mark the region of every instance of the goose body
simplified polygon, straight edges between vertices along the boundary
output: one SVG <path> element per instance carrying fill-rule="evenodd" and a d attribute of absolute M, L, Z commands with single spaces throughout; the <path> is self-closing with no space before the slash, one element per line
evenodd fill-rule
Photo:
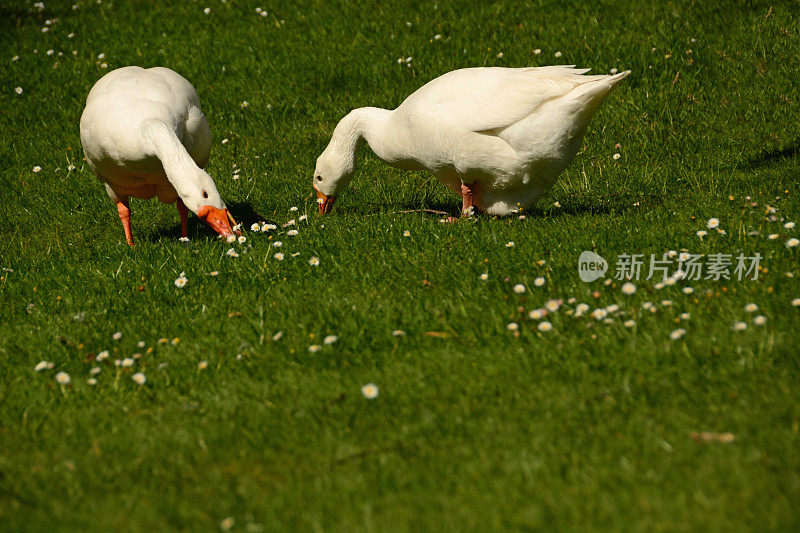
<path fill-rule="evenodd" d="M 314 180 L 322 211 L 329 210 L 334 198 L 346 185 L 355 168 L 355 152 L 360 141 L 365 140 L 380 159 L 397 168 L 428 170 L 449 188 L 462 196 L 464 209 L 477 208 L 491 215 L 508 215 L 530 205 L 552 186 L 559 174 L 575 156 L 593 114 L 611 90 L 628 72 L 612 75 L 584 75 L 589 69 L 577 69 L 572 66 L 550 66 L 535 68 L 480 67 L 452 71 L 429 82 L 413 93 L 395 109 L 362 108 L 354 110 L 339 122 L 328 146 L 318 159 Z"/>
<path fill-rule="evenodd" d="M 112 71 L 99 80 L 90 91 L 80 122 L 81 140 L 88 165 L 104 184 L 109 197 L 117 204 L 128 242 L 131 243 L 129 198 L 156 198 L 165 203 L 176 203 L 181 216 L 183 235 L 186 236 L 186 209 L 191 210 L 222 235 L 232 234 L 229 222 L 231 218 L 214 182 L 203 169 L 209 158 L 211 143 L 210 127 L 202 112 L 196 91 L 188 81 L 172 70 L 162 67 L 144 69 L 134 65 Z"/>

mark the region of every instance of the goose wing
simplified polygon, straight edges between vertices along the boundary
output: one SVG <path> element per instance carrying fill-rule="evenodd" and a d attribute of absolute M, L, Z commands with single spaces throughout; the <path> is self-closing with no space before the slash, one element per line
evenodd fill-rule
<path fill-rule="evenodd" d="M 577 69 L 570 65 L 522 68 L 482 67 L 456 70 L 433 80 L 408 97 L 398 109 L 420 119 L 427 114 L 427 120 L 442 121 L 466 130 L 475 132 L 503 129 L 525 118 L 546 102 L 565 96 L 577 86 L 599 79 L 604 76 L 582 76 L 590 69 Z"/>

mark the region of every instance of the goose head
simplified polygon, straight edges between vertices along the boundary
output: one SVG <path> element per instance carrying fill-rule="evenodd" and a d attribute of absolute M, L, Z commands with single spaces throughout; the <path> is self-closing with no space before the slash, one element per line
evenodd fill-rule
<path fill-rule="evenodd" d="M 355 169 L 356 152 L 363 139 L 364 127 L 360 110 L 354 110 L 344 117 L 337 125 L 327 146 L 317 160 L 312 184 L 317 194 L 320 214 L 326 214 L 330 212 L 339 193 L 347 187 L 353 176 Z"/>
<path fill-rule="evenodd" d="M 330 144 L 317 159 L 312 186 L 316 191 L 320 214 L 326 214 L 330 212 L 339 193 L 346 188 L 352 178 L 354 171 L 354 163 L 352 154 L 348 155 L 346 151 L 340 149 L 332 140 Z"/>
<path fill-rule="evenodd" d="M 198 168 L 189 179 L 182 179 L 175 188 L 181 199 L 188 209 L 195 213 L 198 217 L 220 235 L 225 236 L 233 235 L 237 224 L 220 195 L 212 178 L 203 170 Z"/>

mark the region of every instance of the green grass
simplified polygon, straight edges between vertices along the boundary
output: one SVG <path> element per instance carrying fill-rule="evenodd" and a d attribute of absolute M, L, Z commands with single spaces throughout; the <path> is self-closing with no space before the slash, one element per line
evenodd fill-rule
<path fill-rule="evenodd" d="M 799 231 L 782 227 L 786 221 L 798 221 L 800 12 L 795 2 L 586 2 L 570 7 L 557 2 L 391 3 L 237 1 L 175 2 L 47 2 L 42 13 L 29 2 L 0 1 L 0 419 L 0 530 L 215 530 L 226 516 L 235 518 L 234 530 L 796 530 L 800 524 L 800 367 L 797 349 L 799 253 L 784 244 Z M 318 219 L 310 187 L 314 163 L 341 115 L 360 105 L 394 107 L 422 83 L 454 68 L 482 65 L 524 66 L 558 63 L 633 72 L 595 115 L 582 150 L 554 188 L 523 220 L 480 218 L 476 223 L 439 224 L 435 215 L 399 211 L 423 208 L 458 212 L 458 200 L 428 175 L 392 170 L 363 149 L 358 174 L 330 217 Z M 132 201 L 135 248 L 126 247 L 116 210 L 81 157 L 78 123 L 88 89 L 104 74 L 129 64 L 173 67 L 196 86 L 215 139 L 208 169 L 233 212 L 247 225 L 261 219 L 282 223 L 307 212 L 298 236 L 251 234 L 238 259 L 192 217 L 190 243 L 180 242 L 177 211 L 154 201 Z M 759 281 L 691 281 L 656 290 L 655 280 L 637 282 L 638 292 L 626 297 L 619 284 L 582 283 L 575 266 L 582 250 L 594 250 L 613 263 L 620 253 L 659 254 L 684 248 L 694 253 L 762 254 Z M 554 330 L 543 334 L 526 315 L 549 299 L 573 297 L 594 307 L 621 305 L 612 323 L 570 315 L 573 304 L 548 317 Z M 696 431 L 732 432 L 733 443 L 694 442 Z M 86 383 L 95 353 L 111 350 L 94 387 Z M 728 234 L 695 235 L 714 216 Z M 370 381 L 380 386 L 380 397 L 366 401 L 359 388 Z M 117 369 L 112 360 L 142 352 L 133 368 Z M 316 354 L 307 349 L 331 333 L 340 339 Z M 283 240 L 284 262 L 273 259 L 273 240 Z M 182 270 L 190 281 L 182 290 L 172 284 Z M 65 388 L 54 381 L 61 370 L 73 379 Z M 148 377 L 142 388 L 129 379 L 138 370 Z M 55 363 L 53 370 L 33 371 L 41 359 Z M 682 340 L 669 339 L 676 327 L 688 330 Z M 512 320 L 521 326 L 517 337 L 505 328 Z M 755 313 L 767 317 L 764 327 L 751 323 Z M 760 307 L 752 316 L 742 309 L 751 301 Z M 524 295 L 511 291 L 516 282 L 528 285 Z M 732 331 L 739 319 L 750 325 L 744 332 Z M 642 310 L 645 301 L 655 302 L 657 313 Z M 412 55 L 411 68 L 396 62 Z"/>

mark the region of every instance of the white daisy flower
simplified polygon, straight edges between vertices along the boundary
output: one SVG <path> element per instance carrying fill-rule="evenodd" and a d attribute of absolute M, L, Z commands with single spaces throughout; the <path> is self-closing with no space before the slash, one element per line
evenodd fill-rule
<path fill-rule="evenodd" d="M 702 239 L 703 237 L 707 235 L 707 231 L 703 230 L 700 230 L 696 232 L 696 235 Z"/>
<path fill-rule="evenodd" d="M 629 282 L 627 282 L 622 285 L 621 289 L 623 293 L 627 295 L 631 295 L 635 293 L 637 289 L 637 288 L 634 283 Z"/>
<path fill-rule="evenodd" d="M 97 384 L 97 379 L 95 378 L 90 378 L 92 377 L 86 379 L 87 384 L 93 386 Z"/>
<path fill-rule="evenodd" d="M 234 243 L 236 240 L 236 236 L 234 235 L 228 235 L 226 238 L 226 242 L 230 244 L 230 243 Z"/>
<path fill-rule="evenodd" d="M 526 291 L 526 287 L 522 284 L 518 284 L 514 285 L 513 290 L 516 294 L 522 294 Z"/>
<path fill-rule="evenodd" d="M 303 221 L 307 220 L 307 215 L 301 215 L 300 217 L 299 215 L 298 221 L 302 222 Z"/>
<path fill-rule="evenodd" d="M 130 358 L 124 358 L 121 363 L 122 368 L 123 367 L 131 367 L 135 363 L 134 359 Z"/>
<path fill-rule="evenodd" d="M 484 281 L 488 280 L 489 275 L 487 274 L 489 273 L 481 273 L 479 277 L 480 280 Z"/>
<path fill-rule="evenodd" d="M 48 368 L 48 364 L 50 364 L 46 361 L 40 361 L 34 368 L 35 372 L 39 372 Z"/>
<path fill-rule="evenodd" d="M 20 86 L 18 86 L 14 88 L 15 92 L 15 93 L 19 95 L 23 94 L 23 88 Z"/>
<path fill-rule="evenodd" d="M 181 242 L 188 242 L 190 241 L 189 237 L 180 237 L 179 240 Z"/>
<path fill-rule="evenodd" d="M 56 380 L 59 384 L 64 385 L 69 384 L 71 381 L 70 375 L 65 372 L 61 371 L 55 377 Z"/>
<path fill-rule="evenodd" d="M 689 295 L 693 293 L 694 293 L 694 289 L 691 287 L 685 287 L 681 289 L 683 293 Z"/>
<path fill-rule="evenodd" d="M 32 172 L 37 173 L 41 171 L 42 169 L 41 167 L 37 165 L 32 168 Z"/>
<path fill-rule="evenodd" d="M 97 362 L 101 362 L 109 357 L 109 352 L 106 350 L 99 352 L 95 358 Z"/>
<path fill-rule="evenodd" d="M 311 345 L 308 347 L 308 351 L 311 353 L 315 353 L 319 351 L 322 348 L 321 345 L 313 344 L 315 345 Z"/>
<path fill-rule="evenodd" d="M 176 287 L 181 288 L 185 287 L 188 282 L 188 279 L 184 276 L 182 275 L 175 279 L 174 283 Z"/>
<path fill-rule="evenodd" d="M 95 376 L 99 374 L 100 373 L 102 369 L 99 367 L 92 367 L 94 368 L 90 369 L 89 373 L 91 376 Z"/>
<path fill-rule="evenodd" d="M 283 253 L 279 252 L 278 252 L 274 254 L 274 258 L 277 260 L 282 261 L 284 258 L 285 257 Z"/>
<path fill-rule="evenodd" d="M 405 237 L 409 237 L 411 236 L 411 232 L 409 230 L 405 230 L 403 233 L 404 238 Z"/>
<path fill-rule="evenodd" d="M 538 277 L 534 280 L 534 284 L 536 287 L 540 287 L 544 285 L 546 280 L 545 279 L 544 277 Z"/>
<path fill-rule="evenodd" d="M 545 309 L 536 309 L 529 311 L 528 316 L 530 319 L 535 320 L 539 320 L 546 316 L 547 312 Z"/>
<path fill-rule="evenodd" d="M 614 160 L 618 160 L 621 156 L 621 154 L 620 153 L 616 153 L 612 156 Z"/>
<path fill-rule="evenodd" d="M 277 248 L 282 247 L 283 244 L 282 241 L 275 241 L 272 245 L 272 246 Z"/>
<path fill-rule="evenodd" d="M 287 231 L 287 236 L 295 236 L 299 233 L 298 230 L 294 229 Z"/>
<path fill-rule="evenodd" d="M 707 228 L 710 229 L 714 229 L 718 227 L 719 227 L 720 223 L 719 219 L 715 218 L 712 218 L 707 221 Z"/>
<path fill-rule="evenodd" d="M 254 232 L 260 231 L 261 225 L 261 224 L 257 222 L 252 224 L 250 229 L 253 233 Z"/>
<path fill-rule="evenodd" d="M 667 307 L 672 306 L 672 301 L 670 300 L 662 300 L 661 305 Z"/>
<path fill-rule="evenodd" d="M 552 299 L 545 302 L 544 307 L 548 312 L 553 313 L 557 312 L 561 305 L 561 300 L 554 300 Z"/>
<path fill-rule="evenodd" d="M 739 321 L 735 323 L 734 323 L 732 327 L 734 331 L 742 331 L 746 329 L 748 325 L 744 322 Z"/>
<path fill-rule="evenodd" d="M 768 234 L 768 239 L 771 240 L 775 240 L 780 236 L 777 234 L 770 234 L 769 236 Z"/>
<path fill-rule="evenodd" d="M 261 225 L 261 232 L 265 232 L 277 229 L 277 225 L 265 223 Z"/>
<path fill-rule="evenodd" d="M 562 53 L 560 51 L 556 51 L 558 52 L 555 52 L 554 56 L 557 58 L 562 56 Z"/>
<path fill-rule="evenodd" d="M 323 340 L 323 344 L 330 345 L 338 341 L 338 337 L 335 335 L 327 335 Z"/>
<path fill-rule="evenodd" d="M 791 305 L 795 307 L 800 307 L 800 298 L 795 298 L 791 301 Z"/>
<path fill-rule="evenodd" d="M 510 322 L 506 326 L 509 331 L 517 331 L 519 328 L 518 324 L 515 322 Z"/>
<path fill-rule="evenodd" d="M 247 240 L 246 236 L 242 235 L 240 236 L 239 236 L 237 240 L 239 244 L 244 244 Z"/>
<path fill-rule="evenodd" d="M 610 314 L 610 313 L 614 313 L 618 311 L 619 310 L 619 306 L 616 304 L 612 304 L 605 307 L 605 311 Z"/>
<path fill-rule="evenodd" d="M 396 337 L 405 336 L 406 334 L 406 332 L 398 329 L 399 330 L 395 330 L 392 332 L 392 336 Z"/>
<path fill-rule="evenodd" d="M 505 246 L 508 248 L 514 247 L 515 246 L 515 242 L 513 241 L 508 241 Z"/>
<path fill-rule="evenodd" d="M 132 375 L 131 379 L 140 386 L 145 384 L 146 382 L 146 377 L 144 373 L 139 372 Z"/>
<path fill-rule="evenodd" d="M 673 340 L 677 340 L 681 338 L 686 334 L 686 330 L 682 328 L 681 328 L 673 330 L 670 334 L 670 338 Z"/>
<path fill-rule="evenodd" d="M 630 319 L 623 322 L 623 326 L 627 328 L 631 328 L 635 326 L 636 324 L 635 320 L 631 319 Z"/>
<path fill-rule="evenodd" d="M 239 255 L 234 248 L 231 248 L 226 251 L 226 255 L 235 258 L 239 257 Z"/>
<path fill-rule="evenodd" d="M 605 318 L 606 318 L 607 314 L 608 314 L 606 310 L 602 308 L 597 308 L 593 310 L 591 314 L 593 318 L 597 320 L 601 320 Z"/>
<path fill-rule="evenodd" d="M 309 260 L 309 264 L 312 266 L 318 266 L 320 263 L 319 259 L 316 257 L 311 257 Z"/>
<path fill-rule="evenodd" d="M 786 246 L 790 248 L 794 248 L 800 245 L 800 241 L 796 238 L 791 238 L 786 242 Z"/>
<path fill-rule="evenodd" d="M 783 227 L 787 229 L 791 229 L 795 228 L 795 222 L 786 222 Z"/>
<path fill-rule="evenodd" d="M 757 316 L 753 318 L 753 323 L 758 326 L 762 326 L 767 323 L 765 322 L 767 321 L 766 317 L 762 315 Z"/>
<path fill-rule="evenodd" d="M 541 53 L 541 49 L 537 49 L 539 48 L 535 49 L 534 48 L 533 53 L 536 55 L 540 55 Z"/>
<path fill-rule="evenodd" d="M 202 370 L 207 368 L 208 366 L 208 362 L 204 360 L 198 363 L 198 370 Z"/>
<path fill-rule="evenodd" d="M 374 383 L 369 383 L 362 386 L 361 391 L 363 396 L 367 399 L 375 399 L 379 394 L 379 389 Z"/>
<path fill-rule="evenodd" d="M 296 220 L 294 219 L 290 219 L 292 220 L 287 221 L 285 225 L 283 226 L 291 226 L 296 225 Z"/>
<path fill-rule="evenodd" d="M 206 15 L 210 14 L 211 11 L 209 7 L 206 7 L 203 11 Z"/>
<path fill-rule="evenodd" d="M 575 316 L 580 316 L 589 310 L 590 306 L 584 303 L 580 303 L 576 306 L 575 311 Z"/>
<path fill-rule="evenodd" d="M 686 312 L 679 314 L 679 318 L 682 320 L 689 320 L 691 317 L 690 313 Z"/>
<path fill-rule="evenodd" d="M 752 313 L 758 310 L 758 305 L 754 303 L 749 303 L 744 306 L 744 308 L 745 312 Z"/>
<path fill-rule="evenodd" d="M 547 332 L 551 330 L 552 330 L 553 326 L 552 325 L 549 321 L 543 321 L 538 324 L 537 329 L 542 332 Z"/>

